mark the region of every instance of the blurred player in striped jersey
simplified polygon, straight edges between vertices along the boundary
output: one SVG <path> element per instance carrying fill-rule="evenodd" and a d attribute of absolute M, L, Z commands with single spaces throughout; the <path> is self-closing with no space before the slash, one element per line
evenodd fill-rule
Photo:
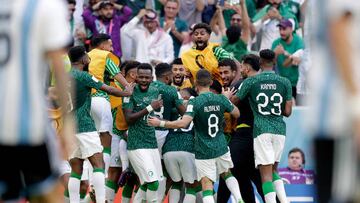
<path fill-rule="evenodd" d="M 2 168 L 0 176 L 0 201 L 18 201 L 21 196 L 28 196 L 31 202 L 62 202 L 62 194 L 56 191 L 57 181 L 57 170 L 59 159 L 58 148 L 54 142 L 56 140 L 55 133 L 48 120 L 45 96 L 46 61 L 50 59 L 56 78 L 56 84 L 59 94 L 60 103 L 64 112 L 67 101 L 67 86 L 68 77 L 64 69 L 63 61 L 64 47 L 70 42 L 70 35 L 66 20 L 67 14 L 65 5 L 58 0 L 40 0 L 34 1 L 30 0 L 18 1 L 20 0 L 9 1 L 1 0 L 0 17 L 0 91 L 1 95 L 0 106 L 0 152 L 1 160 L 8 165 Z M 71 120 L 65 115 L 64 126 L 65 133 Z M 73 136 L 70 130 L 63 135 Z M 65 136 L 59 136 L 61 140 L 66 142 Z"/>
<path fill-rule="evenodd" d="M 358 156 L 359 143 L 360 111 L 360 69 L 358 68 L 360 52 L 360 31 L 359 27 L 360 17 L 360 2 L 356 0 L 334 0 L 326 1 L 322 0 L 320 1 L 309 1 L 312 14 L 316 14 L 316 18 L 311 18 L 312 28 L 311 48 L 313 68 L 311 72 L 312 91 L 310 103 L 312 105 L 310 125 L 311 129 L 316 136 L 315 141 L 316 166 L 318 177 L 318 202 L 345 202 L 354 201 L 354 195 L 359 195 L 358 178 L 359 167 Z"/>

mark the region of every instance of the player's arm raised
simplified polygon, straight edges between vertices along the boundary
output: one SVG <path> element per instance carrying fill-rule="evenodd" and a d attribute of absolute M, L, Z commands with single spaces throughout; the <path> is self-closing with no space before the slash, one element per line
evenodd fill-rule
<path fill-rule="evenodd" d="M 128 86 L 126 86 L 124 91 L 121 90 L 117 88 L 109 86 L 105 84 L 103 84 L 100 89 L 103 91 L 107 92 L 108 94 L 113 95 L 119 97 L 124 97 L 131 96 L 135 84 L 131 84 Z"/>
<path fill-rule="evenodd" d="M 156 127 L 170 128 L 173 129 L 184 128 L 188 127 L 191 122 L 193 119 L 194 118 L 188 115 L 184 115 L 181 120 L 171 121 L 160 120 L 159 118 L 155 117 L 149 117 L 148 121 L 148 125 Z"/>
<path fill-rule="evenodd" d="M 161 100 L 156 100 L 152 101 L 150 105 L 149 105 L 145 108 L 138 112 L 133 112 L 132 109 L 124 109 L 125 119 L 126 117 L 126 122 L 130 125 L 134 123 L 138 120 L 142 118 L 144 116 L 150 113 L 154 110 L 158 109 L 163 106 L 163 100 L 159 99 Z"/>

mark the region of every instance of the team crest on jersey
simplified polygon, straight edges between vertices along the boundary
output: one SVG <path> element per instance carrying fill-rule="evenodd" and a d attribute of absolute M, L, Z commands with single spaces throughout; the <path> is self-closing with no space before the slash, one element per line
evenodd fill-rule
<path fill-rule="evenodd" d="M 153 177 L 154 174 L 153 171 L 148 171 L 148 175 L 149 177 Z"/>
<path fill-rule="evenodd" d="M 193 112 L 193 105 L 188 105 L 187 108 L 187 110 L 185 111 L 189 112 Z"/>
<path fill-rule="evenodd" d="M 125 103 L 129 103 L 130 101 L 130 97 L 124 97 L 123 102 Z"/>

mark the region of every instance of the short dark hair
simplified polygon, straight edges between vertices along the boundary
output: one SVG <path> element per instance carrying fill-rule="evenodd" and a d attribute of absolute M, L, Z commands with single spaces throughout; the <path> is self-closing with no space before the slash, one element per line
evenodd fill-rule
<path fill-rule="evenodd" d="M 249 54 L 245 55 L 242 59 L 243 63 L 249 64 L 253 70 L 258 71 L 259 71 L 260 67 L 260 59 L 257 55 L 253 54 Z"/>
<path fill-rule="evenodd" d="M 269 49 L 264 49 L 259 52 L 260 58 L 268 61 L 273 61 L 275 58 L 275 52 Z"/>
<path fill-rule="evenodd" d="M 137 68 L 140 64 L 140 62 L 136 61 L 126 61 L 126 64 L 124 68 L 124 72 L 125 76 L 127 75 L 130 70 Z"/>
<path fill-rule="evenodd" d="M 80 61 L 81 58 L 85 55 L 86 55 L 86 50 L 84 46 L 75 46 L 71 48 L 70 48 L 68 52 L 68 55 L 71 63 L 75 63 Z"/>
<path fill-rule="evenodd" d="M 293 148 L 289 151 L 288 156 L 289 157 L 291 153 L 294 153 L 299 152 L 301 154 L 302 158 L 302 163 L 304 166 L 305 162 L 305 154 L 304 153 L 300 148 L 296 147 L 294 148 Z"/>
<path fill-rule="evenodd" d="M 155 73 L 156 77 L 160 78 L 161 77 L 167 73 L 170 72 L 172 72 L 171 66 L 169 64 L 165 63 L 160 63 L 156 65 L 155 68 Z"/>
<path fill-rule="evenodd" d="M 76 0 L 67 0 L 68 5 L 69 4 L 73 4 L 76 5 Z"/>
<path fill-rule="evenodd" d="M 111 39 L 110 35 L 104 33 L 100 33 L 100 34 L 93 36 L 91 40 L 91 46 L 93 47 L 97 47 L 104 42 L 109 41 L 107 40 Z"/>
<path fill-rule="evenodd" d="M 221 60 L 218 64 L 219 68 L 221 66 L 228 66 L 230 67 L 232 71 L 237 71 L 237 66 L 234 60 L 230 59 L 225 59 Z"/>
<path fill-rule="evenodd" d="M 202 28 L 206 30 L 206 31 L 210 36 L 211 32 L 211 28 L 208 24 L 204 23 L 199 23 L 195 25 L 193 29 L 193 31 L 194 33 L 196 29 L 202 29 Z"/>
<path fill-rule="evenodd" d="M 215 90 L 218 94 L 221 94 L 222 90 L 222 86 L 220 82 L 217 80 L 213 80 L 211 85 L 210 88 L 211 89 Z"/>
<path fill-rule="evenodd" d="M 140 69 L 143 70 L 150 70 L 152 74 L 153 70 L 152 66 L 148 63 L 140 63 L 137 67 L 138 72 Z"/>
<path fill-rule="evenodd" d="M 187 91 L 190 95 L 191 96 L 195 97 L 198 96 L 198 95 L 195 89 L 193 88 L 188 87 L 188 88 L 181 89 L 180 91 Z"/>
<path fill-rule="evenodd" d="M 183 65 L 182 59 L 180 58 L 175 58 L 170 65 L 172 66 L 173 65 Z"/>
<path fill-rule="evenodd" d="M 228 43 L 231 44 L 232 44 L 236 43 L 239 39 L 241 35 L 241 28 L 238 26 L 230 26 L 226 31 L 226 35 L 228 39 Z"/>
<path fill-rule="evenodd" d="M 206 70 L 204 69 L 202 69 L 198 71 L 196 75 L 196 84 L 203 87 L 208 87 L 210 86 L 212 82 L 212 78 L 210 73 Z"/>

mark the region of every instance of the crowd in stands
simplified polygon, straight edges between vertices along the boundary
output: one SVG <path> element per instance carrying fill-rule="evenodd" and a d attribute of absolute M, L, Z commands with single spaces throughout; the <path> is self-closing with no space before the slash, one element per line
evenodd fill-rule
<path fill-rule="evenodd" d="M 194 39 L 193 26 L 197 23 L 205 23 L 211 26 L 209 41 L 215 47 L 220 47 L 230 53 L 232 58 L 240 61 L 245 54 L 256 53 L 263 49 L 272 49 L 276 54 L 276 63 L 274 70 L 280 75 L 289 79 L 293 89 L 293 96 L 298 106 L 303 104 L 303 98 L 308 92 L 306 76 L 310 65 L 309 54 L 305 53 L 304 37 L 306 37 L 307 29 L 305 18 L 306 6 L 306 0 L 226 0 L 222 1 L 212 0 L 131 0 L 106 1 L 100 0 L 82 0 L 78 1 L 68 0 L 69 12 L 69 23 L 74 39 L 75 45 L 85 45 L 89 48 L 91 37 L 100 33 L 105 33 L 111 36 L 114 49 L 113 53 L 120 57 L 122 61 L 133 60 L 143 63 L 149 63 L 154 66 L 162 62 L 170 63 L 177 58 L 184 58 L 184 52 L 194 48 Z M 202 67 L 205 62 L 203 57 L 199 56 L 197 61 Z"/>

